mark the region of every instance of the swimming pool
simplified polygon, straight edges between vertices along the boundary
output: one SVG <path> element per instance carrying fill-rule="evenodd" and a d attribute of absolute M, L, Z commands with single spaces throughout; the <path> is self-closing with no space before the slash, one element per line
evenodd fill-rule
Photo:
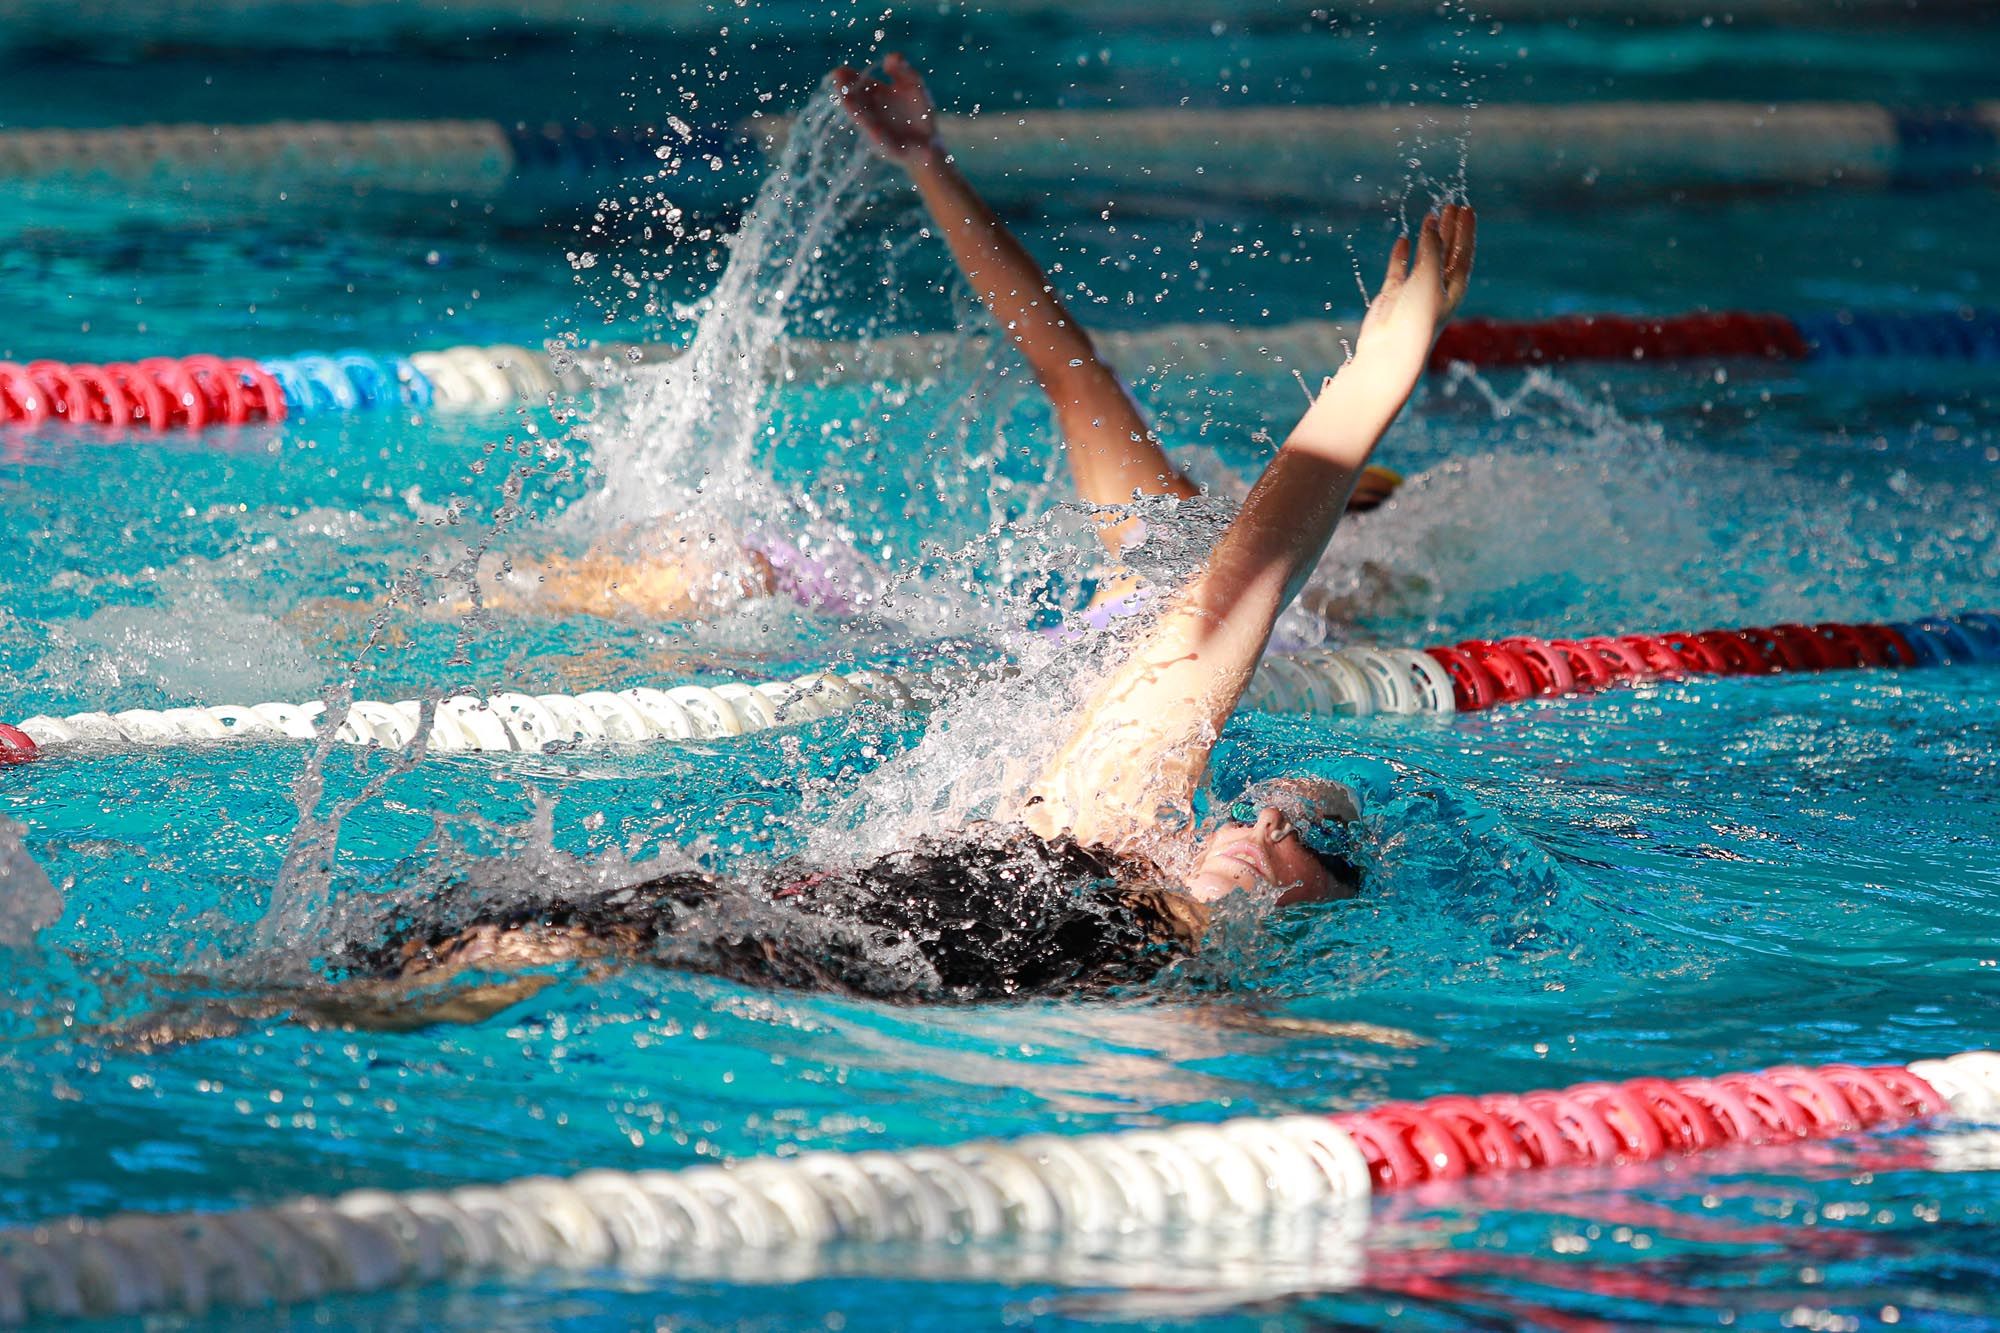
<path fill-rule="evenodd" d="M 0 809 L 64 903 L 36 953 L 9 952 L 6 1218 L 225 1208 L 361 1186 L 445 1185 L 823 1147 L 849 1149 L 1363 1106 L 1385 1099 L 1823 1061 L 1895 1062 L 2000 1043 L 1995 980 L 2000 674 L 1971 669 L 1677 682 L 1442 719 L 1241 718 L 1221 754 L 1222 779 L 1389 761 L 1395 794 L 1369 816 L 1370 892 L 1241 947 L 1232 976 L 1204 969 L 1113 1002 L 900 1010 L 648 972 L 558 984 L 490 1022 L 402 1034 L 308 1033 L 280 1023 L 153 1053 L 108 1048 L 83 1032 L 188 997 L 171 974 L 217 975 L 225 991 L 311 956 L 327 910 L 305 856 L 286 874 L 302 750 L 252 745 L 65 757 L 0 772 Z M 1330 560 L 1383 571 L 1355 638 L 1391 642 L 1916 615 L 2000 604 L 1994 493 L 2000 434 L 1987 367 L 1901 360 L 1846 365 L 1650 364 L 1435 378 L 1383 454 L 1412 478 L 1394 504 L 1343 529 Z M 1991 1324 L 1993 1176 L 1924 1165 L 1924 1136 L 1411 1195 L 1378 1204 L 1352 1270 L 1161 1272 L 1125 1257 L 1051 1274 L 998 1253 L 892 1256 L 791 1284 L 734 1273 L 467 1283 L 257 1316 L 270 1325 L 936 1327 L 1197 1320 L 1240 1326 L 1847 1326 Z M 525 502 L 548 513 L 604 472 L 704 456 L 648 452 L 659 436 L 599 409 L 579 436 L 549 415 L 353 414 L 161 439 L 39 428 L 0 437 L 0 715 L 310 697 L 344 677 L 383 586 L 488 524 L 509 459 L 537 468 Z M 548 197 L 173 201 L 155 208 L 25 190 L 9 200 L 10 359 L 424 347 L 562 336 L 683 340 L 723 252 L 706 236 L 642 261 L 643 238 Z M 563 689 L 901 660 L 913 650 L 974 664 L 1022 644 L 1043 557 L 1073 551 L 1074 521 L 994 532 L 1054 497 L 1044 424 L 1018 382 L 972 354 L 920 385 L 802 376 L 713 489 L 738 506 L 801 493 L 900 582 L 894 606 L 859 625 L 770 603 L 693 627 L 514 618 L 464 643 L 453 620 L 393 615 L 356 688 L 384 699 L 455 684 Z M 1365 70 L 1387 63 L 1437 94 L 1471 61 L 1484 99 L 1806 95 L 1946 103 L 1990 94 L 1990 24 L 1859 16 L 1816 32 L 1508 19 L 1503 36 L 1387 14 L 1353 38 L 1292 15 L 1221 25 L 1165 9 L 1146 21 L 996 10 L 907 20 L 886 39 L 965 45 L 964 95 L 1044 106 L 1369 102 Z M 875 712 L 701 746 L 431 758 L 344 816 L 328 894 L 421 893 L 453 859 L 510 854 L 524 882 L 563 856 L 774 856 L 854 820 L 906 820 L 930 793 L 895 775 L 927 719 Z M 1587 310 L 1946 310 L 1994 303 L 1988 183 L 1945 179 L 1918 189 L 1480 190 L 1486 246 L 1471 313 L 1523 317 Z M 134 65 L 118 102 L 81 96 L 90 61 L 27 43 L 7 124 L 330 115 L 367 95 L 382 114 L 616 117 L 692 86 L 720 122 L 871 39 L 846 23 L 773 8 L 743 20 L 768 48 L 688 63 L 684 31 L 636 41 L 516 32 L 460 56 L 383 25 L 366 59 L 203 34 Z M 1024 234 L 1105 329 L 1323 318 L 1355 307 L 1354 253 L 1372 255 L 1393 224 L 1387 207 L 1132 190 L 1106 211 L 1018 204 Z M 904 199 L 886 194 L 825 243 L 793 318 L 825 336 L 951 327 L 964 310 Z M 1206 476 L 1248 473 L 1300 394 L 1287 366 L 1244 364 L 1141 378 L 1141 393 Z M 390 772 L 383 753 L 331 751 L 321 812 Z M 720 188 L 691 199 L 689 226 L 734 228 L 742 213 Z"/>

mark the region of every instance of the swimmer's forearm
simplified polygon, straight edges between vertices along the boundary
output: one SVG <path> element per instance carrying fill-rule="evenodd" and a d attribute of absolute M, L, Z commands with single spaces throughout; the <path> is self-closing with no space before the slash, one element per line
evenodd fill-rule
<path fill-rule="evenodd" d="M 1199 489 L 1171 464 L 1114 369 L 1100 357 L 1092 340 L 1058 296 L 1048 276 L 957 167 L 940 142 L 903 162 L 928 210 L 973 289 L 1026 359 L 1058 414 L 1080 495 L 1094 504 L 1127 504 L 1135 493 L 1192 497 Z M 1114 553 L 1130 535 L 1112 525 L 1104 537 Z"/>
<path fill-rule="evenodd" d="M 1275 617 L 1291 602 L 1319 561 L 1373 453 L 1415 385 L 1356 358 L 1330 379 L 1266 468 L 1189 593 L 1216 615 Z M 1277 589 L 1275 608 L 1251 592 L 1273 586 Z"/>
<path fill-rule="evenodd" d="M 1322 384 L 1322 390 L 1285 439 L 1284 448 L 1305 451 L 1352 469 L 1358 477 L 1379 442 L 1415 390 L 1420 368 L 1371 357 L 1365 347 Z"/>
<path fill-rule="evenodd" d="M 1059 379 L 1071 360 L 1081 360 L 1085 367 L 1098 359 L 1088 337 L 1056 294 L 1043 269 L 1018 241 L 955 164 L 941 142 L 934 141 L 927 149 L 910 157 L 904 164 L 926 207 L 976 294 L 1001 324 L 1006 336 L 1026 354 L 1039 378 Z"/>

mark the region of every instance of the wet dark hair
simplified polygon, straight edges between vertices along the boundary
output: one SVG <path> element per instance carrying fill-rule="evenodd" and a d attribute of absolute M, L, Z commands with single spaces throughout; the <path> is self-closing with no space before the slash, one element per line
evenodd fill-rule
<path fill-rule="evenodd" d="M 1102 991 L 1145 980 L 1194 944 L 1164 887 L 1146 885 L 1133 866 L 1065 838 L 1043 839 L 1016 825 L 989 825 L 934 838 L 856 866 L 807 868 L 791 862 L 741 882 L 681 871 L 625 887 L 558 892 L 536 901 L 487 899 L 463 885 L 391 917 L 375 937 L 340 948 L 328 960 L 335 969 L 353 977 L 398 978 L 450 966 L 471 932 L 517 937 L 523 946 L 548 948 L 549 960 L 603 958 L 650 962 L 762 986 L 841 993 L 893 1001 L 961 1002 Z"/>

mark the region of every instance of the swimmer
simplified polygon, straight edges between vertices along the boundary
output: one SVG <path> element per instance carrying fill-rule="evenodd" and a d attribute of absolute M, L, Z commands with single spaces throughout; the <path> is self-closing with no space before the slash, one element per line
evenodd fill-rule
<path fill-rule="evenodd" d="M 1361 881 L 1345 843 L 1359 812 L 1346 788 L 1322 780 L 1258 783 L 1229 805 L 1227 819 L 1203 826 L 1197 803 L 1215 742 L 1236 710 L 1277 618 L 1320 558 L 1379 441 L 1415 388 L 1436 334 L 1461 300 L 1474 262 L 1475 217 L 1453 205 L 1426 217 L 1416 243 L 1399 239 L 1351 354 L 1290 432 L 1201 567 L 1175 591 L 1067 726 L 1067 738 L 1039 778 L 990 820 L 927 836 L 903 850 L 854 866 L 783 865 L 737 880 L 688 869 L 629 886 L 551 891 L 533 902 L 464 885 L 396 913 L 327 955 L 336 983 L 236 1008 L 234 1018 L 285 1012 L 301 1022 L 338 1026 L 394 1026 L 479 1018 L 515 1002 L 550 980 L 521 971 L 568 963 L 592 970 L 645 962 L 757 984 L 906 1002 L 959 1002 L 1096 993 L 1140 981 L 1200 949 L 1222 904 L 1285 906 L 1353 897 Z M 850 95 L 918 108 L 908 76 L 899 88 L 849 84 Z"/>
<path fill-rule="evenodd" d="M 1115 510 L 1140 495 L 1194 498 L 1201 489 L 1170 462 L 1138 403 L 1058 296 L 1046 273 L 952 162 L 937 132 L 933 102 L 918 73 L 902 56 L 885 60 L 886 79 L 866 79 L 848 66 L 833 71 L 833 85 L 845 108 L 881 154 L 907 173 L 969 285 L 1025 360 L 1054 411 L 1077 495 L 1092 505 Z M 487 585 L 483 601 L 488 609 L 664 622 L 709 618 L 753 598 L 786 595 L 808 609 L 847 615 L 865 598 L 866 562 L 851 552 L 809 551 L 782 541 L 745 542 L 720 534 L 682 532 L 667 525 L 650 532 L 627 531 L 600 542 L 580 557 L 557 556 L 517 563 Z M 1365 467 L 1347 504 L 1352 511 L 1372 510 L 1387 499 L 1402 479 L 1389 469 Z M 1141 536 L 1135 521 L 1106 518 L 1098 530 L 1114 561 Z M 1137 589 L 1131 576 L 1116 571 L 1099 583 L 1095 605 L 1116 604 Z"/>
<path fill-rule="evenodd" d="M 1277 618 L 1319 559 L 1377 444 L 1414 390 L 1437 332 L 1463 297 L 1474 260 L 1475 218 L 1457 205 L 1427 216 L 1416 244 L 1398 240 L 1353 351 L 1289 434 L 1208 557 L 1094 692 L 1050 765 L 1009 811 L 854 868 L 779 866 L 763 879 L 736 883 L 694 872 L 548 903 L 483 912 L 475 898 L 433 901 L 392 928 L 387 945 L 357 947 L 349 973 L 374 985 L 426 985 L 531 959 L 599 964 L 646 960 L 760 984 L 905 1000 L 962 1001 L 1095 991 L 1138 980 L 1200 947 L 1216 905 L 1236 895 L 1278 906 L 1352 897 L 1360 880 L 1341 845 L 1358 810 L 1344 787 L 1323 781 L 1264 784 L 1244 793 L 1221 826 L 1202 829 L 1195 810 L 1214 744 L 1238 705 Z M 853 85 L 850 96 L 909 96 L 901 94 Z"/>

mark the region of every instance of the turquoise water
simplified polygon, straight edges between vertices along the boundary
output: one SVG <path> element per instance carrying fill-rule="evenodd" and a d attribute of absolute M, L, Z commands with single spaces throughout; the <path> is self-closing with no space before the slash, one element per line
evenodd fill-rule
<path fill-rule="evenodd" d="M 308 1192 L 665 1165 L 800 1146 L 853 1148 L 1367 1105 L 1379 1100 L 1818 1060 L 1897 1061 L 2000 1043 L 2000 672 L 1967 670 L 1665 685 L 1460 718 L 1339 724 L 1246 713 L 1228 732 L 1217 781 L 1388 761 L 1396 783 L 1368 818 L 1369 891 L 1353 904 L 1287 917 L 1231 961 L 1114 1001 L 919 1011 L 763 992 L 660 972 L 573 976 L 484 1024 L 400 1034 L 310 1033 L 276 1022 L 150 1054 L 108 1047 L 88 1031 L 205 993 L 249 990 L 325 939 L 327 912 L 282 874 L 307 756 L 274 746 L 64 758 L 0 774 L 0 807 L 65 902 L 36 952 L 4 954 L 5 1218 L 233 1206 Z M 486 532 L 508 458 L 538 465 L 525 504 L 546 515 L 584 494 L 637 445 L 601 410 L 575 434 L 551 417 L 321 419 L 165 441 L 44 431 L 0 440 L 0 715 L 310 697 L 349 676 L 376 698 L 456 684 L 586 688 L 883 659 L 947 638 L 970 661 L 1016 643 L 1036 552 L 1070 553 L 1043 416 L 1017 384 L 969 362 L 933 384 L 788 384 L 721 502 L 751 504 L 760 476 L 809 497 L 905 587 L 893 612 L 851 625 L 769 603 L 691 627 L 513 616 L 464 645 L 452 620 L 396 613 L 361 662 L 369 603 L 416 564 Z M 1354 638 L 1392 642 L 1902 615 L 2000 605 L 2000 406 L 1980 369 L 1900 362 L 1855 368 L 1659 366 L 1431 383 L 1383 451 L 1411 479 L 1395 503 L 1342 529 L 1324 575 L 1332 587 L 1378 569 Z M 1115 1261 L 1061 1281 L 984 1256 L 906 1254 L 807 1282 L 516 1280 L 207 1321 L 217 1327 L 929 1327 L 1196 1322 L 1223 1327 L 1713 1327 L 1994 1326 L 1994 1177 L 1934 1161 L 1932 1136 L 1418 1195 L 1377 1205 L 1360 1274 L 1305 1274 L 1268 1289 Z M 590 211 L 515 197 L 494 208 L 412 200 L 124 211 L 102 201 L 25 201 L 0 262 L 21 300 L 0 340 L 13 358 L 300 350 L 690 333 L 672 309 L 714 284 L 719 242 L 690 238 L 648 271 L 660 314 L 616 286 L 631 238 L 589 235 Z M 1508 24 L 1528 58 L 1410 20 L 1384 24 L 1373 57 L 1276 20 L 1258 25 L 977 15 L 911 22 L 894 37 L 963 45 L 966 97 L 1018 92 L 1028 104 L 1168 104 L 1198 84 L 1172 61 L 1247 59 L 1261 101 L 1368 101 L 1358 69 L 1388 61 L 1439 87 L 1472 58 L 1489 97 L 1691 96 L 1719 90 L 1942 101 L 1985 94 L 1991 33 L 1934 20 L 1782 31 Z M 333 752 L 321 812 L 381 781 L 341 822 L 332 895 L 410 894 L 471 858 L 507 857 L 522 877 L 689 844 L 719 864 L 795 851 L 861 790 L 883 804 L 926 719 L 875 714 L 696 748 L 432 759 L 398 777 L 381 755 Z M 1470 313 L 1994 304 L 1988 186 L 1913 192 L 1744 192 L 1566 201 L 1483 195 L 1482 269 Z M 478 50 L 248 54 L 201 43 L 138 52 L 125 101 L 92 100 L 50 72 L 93 64 L 18 42 L 9 125 L 54 85 L 40 123 L 315 114 L 381 88 L 380 114 L 596 114 L 688 58 L 647 44 L 514 33 Z M 1017 220 L 1094 326 L 1281 320 L 1347 312 L 1391 225 L 1385 210 L 1203 201 L 1200 216 L 1140 197 L 1111 217 L 1028 211 Z M 811 330 L 949 328 L 963 311 L 937 247 L 912 240 L 909 201 L 884 192 L 828 245 Z M 1247 476 L 1300 400 L 1293 380 L 1254 365 L 1138 386 L 1202 476 Z M 719 112 L 855 48 L 849 28 L 770 10 L 774 46 L 701 90 Z M 495 541 L 518 553 L 554 538 L 516 524 Z M 532 427 L 556 455 L 511 452 Z"/>

